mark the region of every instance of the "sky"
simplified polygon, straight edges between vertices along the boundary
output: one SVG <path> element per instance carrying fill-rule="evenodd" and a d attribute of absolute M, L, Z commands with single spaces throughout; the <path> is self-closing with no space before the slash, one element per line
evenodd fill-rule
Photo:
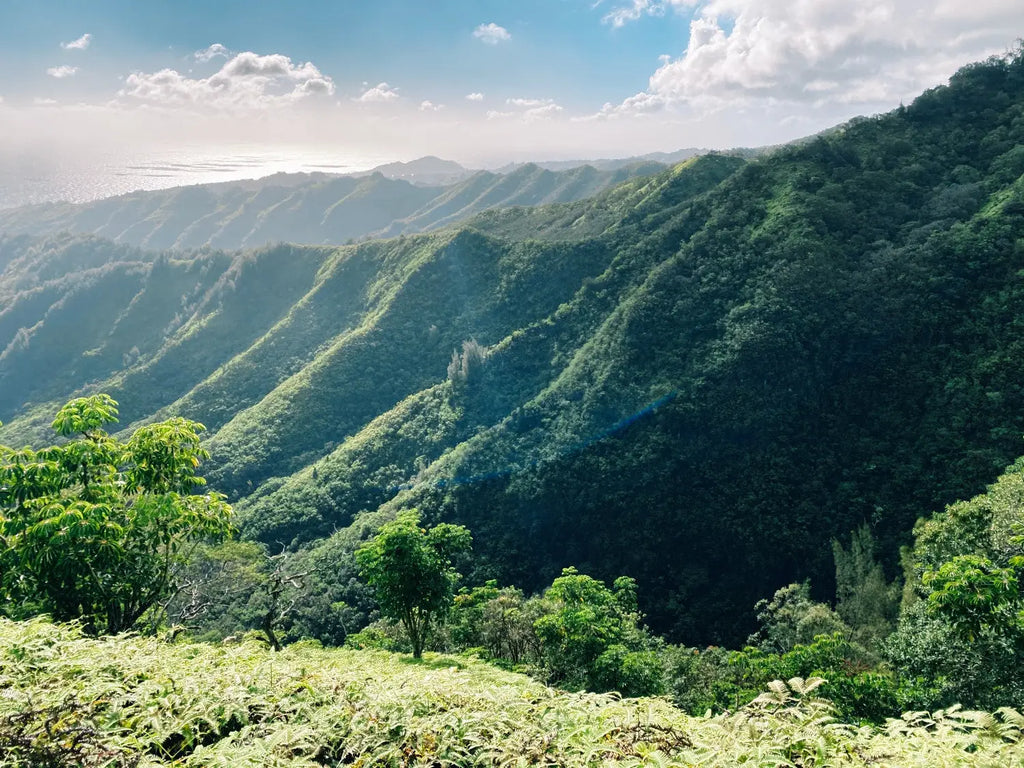
<path fill-rule="evenodd" d="M 717 149 L 778 143 L 816 132 L 856 115 L 884 112 L 943 82 L 962 65 L 1008 51 L 1024 33 L 1024 8 L 1019 0 L 480 0 L 296 0 L 289 2 L 223 0 L 0 0 L 0 139 L 6 149 L 46 147 L 65 152 L 103 148 L 139 154 L 179 146 L 261 145 L 308 150 L 328 147 L 377 159 L 409 159 L 430 153 L 480 168 L 517 160 L 620 157 L 692 147 Z"/>

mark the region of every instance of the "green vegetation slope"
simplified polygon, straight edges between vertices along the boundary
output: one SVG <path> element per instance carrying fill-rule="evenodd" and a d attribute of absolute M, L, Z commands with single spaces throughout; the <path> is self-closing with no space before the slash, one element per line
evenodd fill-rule
<path fill-rule="evenodd" d="M 324 649 L 300 644 L 274 654 L 253 643 L 218 646 L 167 643 L 128 636 L 100 640 L 84 639 L 74 629 L 41 623 L 0 621 L 0 765 L 191 766 L 455 765 L 664 766 L 803 765 L 856 766 L 1021 765 L 1021 716 L 1009 709 L 993 715 L 955 710 L 912 714 L 876 730 L 833 723 L 826 707 L 813 701 L 813 694 L 798 695 L 802 681 L 780 686 L 754 704 L 730 716 L 689 718 L 662 700 L 623 700 L 610 696 L 560 693 L 525 678 L 464 658 L 433 656 L 419 663 L 381 652 Z"/>
<path fill-rule="evenodd" d="M 339 248 L 276 246 L 239 254 L 199 251 L 156 258 L 93 240 L 8 238 L 0 244 L 1 291 L 11 298 L 1 311 L 0 442 L 45 441 L 43 425 L 72 386 L 109 393 L 120 402 L 124 425 L 177 413 L 208 424 L 211 486 L 227 492 L 243 515 L 243 533 L 272 545 L 350 553 L 356 526 L 416 505 L 429 517 L 468 525 L 476 542 L 475 582 L 494 576 L 536 592 L 568 564 L 604 579 L 633 575 L 652 628 L 689 643 L 740 642 L 753 627 L 751 606 L 783 585 L 809 577 L 822 594 L 832 594 L 832 541 L 868 523 L 890 573 L 917 517 L 978 492 L 1019 454 L 1024 415 L 1021 326 L 1024 301 L 1024 57 L 1017 55 L 972 66 L 897 112 L 852 122 L 822 137 L 755 161 L 709 155 L 570 204 L 488 211 L 456 228 Z"/>
<path fill-rule="evenodd" d="M 254 247 L 278 242 L 339 244 L 353 240 L 426 231 L 459 221 L 489 208 L 573 201 L 589 197 L 632 177 L 651 175 L 665 168 L 662 163 L 637 161 L 615 169 L 599 170 L 586 165 L 554 172 L 529 163 L 503 174 L 481 171 L 467 178 L 442 184 L 420 185 L 394 175 L 396 169 L 385 165 L 374 174 L 333 177 L 315 174 L 300 182 L 293 175 L 261 181 L 188 186 L 156 191 L 141 191 L 88 203 L 48 203 L 0 211 L 0 233 L 40 235 L 63 231 L 94 235 L 118 242 L 153 249 L 202 247 L 231 248 Z"/>

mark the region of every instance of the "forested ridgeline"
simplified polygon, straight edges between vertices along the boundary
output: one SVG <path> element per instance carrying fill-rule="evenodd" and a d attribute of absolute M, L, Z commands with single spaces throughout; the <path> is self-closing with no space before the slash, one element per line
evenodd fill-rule
<path fill-rule="evenodd" d="M 280 174 L 262 180 L 188 186 L 156 191 L 140 191 L 87 203 L 47 203 L 0 211 L 0 233 L 40 235 L 63 231 L 79 234 L 92 234 L 118 242 L 152 249 L 213 247 L 228 249 L 257 247 L 274 243 L 340 244 L 370 237 L 384 237 L 425 231 L 458 222 L 490 208 L 565 202 L 586 198 L 633 177 L 648 176 L 664 169 L 666 164 L 639 160 L 609 169 L 581 166 L 554 171 L 530 163 L 503 172 L 470 172 L 452 163 L 458 170 L 439 177 L 425 176 L 427 183 L 418 183 L 418 174 L 410 174 L 413 180 L 393 177 L 389 165 L 370 175 Z M 429 159 L 407 164 L 413 168 Z"/>
<path fill-rule="evenodd" d="M 1020 319 L 1024 314 L 1024 61 L 1019 54 L 962 69 L 949 83 L 886 115 L 856 120 L 810 142 L 754 161 L 711 154 L 570 204 L 489 211 L 449 230 L 339 247 L 273 246 L 250 251 L 144 252 L 92 238 L 7 236 L 0 244 L 0 419 L 0 443 L 44 445 L 54 408 L 72 392 L 108 392 L 120 403 L 122 428 L 177 414 L 207 424 L 210 484 L 235 502 L 244 538 L 319 563 L 334 562 L 308 611 L 327 620 L 330 604 L 361 605 L 351 553 L 377 524 L 415 506 L 429 523 L 449 521 L 472 529 L 476 555 L 463 571 L 473 585 L 493 578 L 535 594 L 571 565 L 609 583 L 623 573 L 637 579 L 639 605 L 652 629 L 682 643 L 740 645 L 757 627 L 752 606 L 788 584 L 811 580 L 807 601 L 832 599 L 836 583 L 832 544 L 867 525 L 886 584 L 898 576 L 898 547 L 910 543 L 914 520 L 983 491 L 1022 451 L 1024 412 Z M 339 630 L 310 621 L 304 633 L 330 640 Z"/>
<path fill-rule="evenodd" d="M 1008 750 L 1020 744 L 1024 722 L 1024 593 L 1024 460 L 1018 461 L 984 493 L 917 522 L 913 546 L 904 551 L 902 578 L 889 582 L 880 566 L 867 525 L 832 546 L 837 590 L 828 604 L 813 600 L 808 582 L 789 584 L 755 606 L 759 627 L 741 650 L 673 644 L 649 630 L 640 611 L 638 584 L 626 575 L 609 585 L 569 566 L 543 591 L 530 595 L 515 585 L 464 582 L 458 570 L 473 566 L 471 530 L 448 522 L 426 527 L 418 510 L 408 510 L 333 551 L 273 552 L 252 542 L 233 541 L 232 510 L 197 471 L 210 454 L 200 444 L 201 425 L 179 417 L 140 427 L 125 439 L 106 433 L 118 416 L 117 403 L 103 394 L 72 400 L 60 409 L 51 425 L 63 441 L 43 449 L 0 447 L 0 610 L 23 626 L 0 626 L 19 638 L 0 653 L 5 705 L 0 705 L 0 755 L 72 760 L 78 747 L 109 749 L 114 742 L 172 759 L 262 721 L 259 702 L 269 695 L 274 707 L 301 706 L 303 688 L 268 686 L 164 700 L 148 684 L 155 645 L 120 643 L 139 658 L 103 675 L 122 691 L 111 699 L 89 676 L 84 687 L 62 672 L 64 656 L 92 648 L 77 635 L 114 636 L 131 630 L 173 641 L 203 639 L 233 646 L 242 637 L 281 652 L 293 642 L 412 652 L 410 663 L 439 668 L 478 658 L 562 689 L 669 698 L 689 713 L 736 713 L 740 723 L 767 717 L 771 748 L 803 749 L 775 738 L 796 722 L 816 730 L 813 749 L 853 752 L 857 738 L 897 737 L 896 746 L 922 729 L 936 735 L 950 754 Z M 118 743 L 118 724 L 150 698 L 156 715 Z M 193 647 L 188 653 L 235 664 L 234 655 Z M 408 700 L 433 694 L 426 679 L 416 677 Z M 169 730 L 152 744 L 138 740 L 156 723 Z M 677 756 L 693 743 L 675 738 L 666 746 Z M 56 631 L 40 614 L 78 627 Z M 645 745 L 663 729 L 635 734 Z M 427 655 L 428 649 L 458 655 L 447 660 Z M 116 678 L 133 665 L 142 677 Z M 493 682 L 474 661 L 474 677 Z M 393 732 L 379 747 L 402 742 Z M 609 701 L 594 701 L 600 710 L 613 711 Z"/>

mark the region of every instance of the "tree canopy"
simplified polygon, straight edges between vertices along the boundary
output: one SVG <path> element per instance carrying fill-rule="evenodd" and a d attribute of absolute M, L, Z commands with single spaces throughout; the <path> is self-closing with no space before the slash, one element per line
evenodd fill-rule
<path fill-rule="evenodd" d="M 376 536 L 363 544 L 355 553 L 361 576 L 375 589 L 377 599 L 383 614 L 402 622 L 409 636 L 415 658 L 420 658 L 433 622 L 444 617 L 451 605 L 458 576 L 451 563 L 455 555 L 469 550 L 472 540 L 469 530 L 459 525 L 441 524 L 429 529 L 420 528 L 418 511 L 411 510 L 401 514 L 397 519 L 383 525 Z"/>
<path fill-rule="evenodd" d="M 206 484 L 196 471 L 208 454 L 200 445 L 201 424 L 178 417 L 138 428 L 125 443 L 107 434 L 103 427 L 117 420 L 117 402 L 105 394 L 74 399 L 61 408 L 51 426 L 66 442 L 39 450 L 0 448 L 0 611 L 15 617 L 46 611 L 59 620 L 81 620 L 87 632 L 111 634 L 130 629 L 173 592 L 177 567 L 196 543 L 224 538 L 231 532 L 231 507 L 215 492 L 196 493 Z"/>

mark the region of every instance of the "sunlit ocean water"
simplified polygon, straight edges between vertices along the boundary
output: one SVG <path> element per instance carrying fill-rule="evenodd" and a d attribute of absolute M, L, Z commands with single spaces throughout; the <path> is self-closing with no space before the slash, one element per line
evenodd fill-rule
<path fill-rule="evenodd" d="M 0 209 L 29 204 L 58 201 L 85 202 L 135 191 L 259 178 L 276 173 L 319 173 L 341 174 L 362 171 L 394 159 L 389 157 L 354 156 L 341 150 L 282 147 L 239 146 L 227 148 L 184 148 L 129 154 L 111 151 L 55 154 L 50 152 L 0 149 Z"/>

